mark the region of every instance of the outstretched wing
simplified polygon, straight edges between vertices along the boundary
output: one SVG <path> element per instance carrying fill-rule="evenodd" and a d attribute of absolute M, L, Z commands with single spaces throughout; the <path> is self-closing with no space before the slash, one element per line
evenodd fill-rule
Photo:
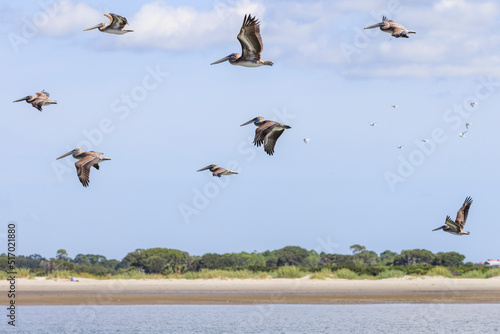
<path fill-rule="evenodd" d="M 274 151 L 274 148 L 277 140 L 281 135 L 284 131 L 284 129 L 275 127 L 265 138 L 264 143 L 264 149 L 267 154 L 272 155 L 273 155 Z"/>
<path fill-rule="evenodd" d="M 468 213 L 470 206 L 472 203 L 472 199 L 469 195 L 465 200 L 461 208 L 458 210 L 456 219 L 456 223 L 462 228 L 464 227 L 467 219 Z"/>
<path fill-rule="evenodd" d="M 246 59 L 251 58 L 257 59 L 257 60 L 261 59 L 261 53 L 263 49 L 263 45 L 262 40 L 260 33 L 260 24 L 256 18 L 249 15 L 245 15 L 242 26 L 240 32 L 237 37 L 241 45 L 242 49 L 242 58 Z"/>
<path fill-rule="evenodd" d="M 84 187 L 88 187 L 89 183 L 89 176 L 91 167 L 98 162 L 99 158 L 91 155 L 88 155 L 83 158 L 77 161 L 75 164 L 77 170 L 77 174 L 80 181 Z"/>
<path fill-rule="evenodd" d="M 267 135 L 272 131 L 272 129 L 278 125 L 278 123 L 271 121 L 266 121 L 266 122 L 257 128 L 255 132 L 254 144 L 258 147 L 264 144 L 264 140 Z"/>
<path fill-rule="evenodd" d="M 124 17 L 116 14 L 110 13 L 109 14 L 111 22 L 110 25 L 112 28 L 120 30 L 124 28 L 128 23 L 127 19 Z"/>
<path fill-rule="evenodd" d="M 445 225 L 449 227 L 452 230 L 450 231 L 456 232 L 458 233 L 461 229 L 459 225 L 454 221 L 452 220 L 450 216 L 447 216 L 446 218 Z"/>
<path fill-rule="evenodd" d="M 49 96 L 50 98 L 50 94 L 48 92 L 44 91 L 40 92 L 37 92 L 36 94 L 38 99 L 39 98 L 43 98 L 48 99 Z"/>

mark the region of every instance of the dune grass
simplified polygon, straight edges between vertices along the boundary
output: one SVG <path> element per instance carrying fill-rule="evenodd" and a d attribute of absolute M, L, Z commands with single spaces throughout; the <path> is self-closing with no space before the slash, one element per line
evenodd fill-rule
<path fill-rule="evenodd" d="M 265 273 L 261 272 L 254 272 L 247 270 L 232 271 L 228 270 L 213 270 L 203 269 L 198 272 L 187 272 L 181 275 L 177 274 L 171 274 L 166 277 L 171 278 L 194 279 L 265 279 L 269 276 Z"/>
<path fill-rule="evenodd" d="M 397 278 L 404 277 L 406 273 L 400 270 L 389 269 L 381 272 L 375 277 L 378 279 Z"/>
<path fill-rule="evenodd" d="M 359 278 L 358 274 L 348 269 L 339 269 L 333 273 L 333 277 L 335 278 L 344 279 L 357 279 Z"/>
<path fill-rule="evenodd" d="M 484 278 L 489 278 L 496 277 L 500 276 L 500 268 L 494 268 L 489 270 L 485 273 Z"/>
<path fill-rule="evenodd" d="M 472 270 L 462 274 L 460 277 L 461 278 L 485 278 L 485 273 L 484 273 L 480 270 Z"/>
<path fill-rule="evenodd" d="M 322 268 L 321 271 L 313 273 L 310 275 L 310 279 L 319 279 L 323 280 L 327 278 L 333 278 L 333 272 L 328 268 Z"/>
<path fill-rule="evenodd" d="M 295 266 L 283 266 L 270 273 L 273 278 L 299 278 L 303 277 L 308 274 L 304 272 L 299 268 Z"/>
<path fill-rule="evenodd" d="M 440 266 L 432 268 L 427 272 L 426 276 L 440 276 L 450 278 L 454 277 L 453 276 L 450 271 L 450 270 L 444 267 L 438 267 Z"/>

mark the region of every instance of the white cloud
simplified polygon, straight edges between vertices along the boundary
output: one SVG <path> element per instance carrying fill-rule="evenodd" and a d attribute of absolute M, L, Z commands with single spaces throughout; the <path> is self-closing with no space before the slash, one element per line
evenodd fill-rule
<path fill-rule="evenodd" d="M 41 33 L 48 35 L 57 36 L 66 35 L 78 32 L 82 32 L 82 30 L 101 22 L 108 21 L 99 11 L 82 2 L 76 2 L 69 0 L 56 1 L 57 4 L 51 12 L 48 12 L 49 16 L 49 19 L 46 24 L 40 27 Z"/>

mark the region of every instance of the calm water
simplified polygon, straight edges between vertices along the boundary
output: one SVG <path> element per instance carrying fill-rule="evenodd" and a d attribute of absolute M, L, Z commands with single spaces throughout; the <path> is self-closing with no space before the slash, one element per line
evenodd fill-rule
<path fill-rule="evenodd" d="M 385 305 L 158 305 L 122 306 L 31 306 L 19 307 L 17 315 L 18 319 L 15 330 L 11 331 L 4 318 L 0 326 L 0 332 L 35 333 L 265 333 L 500 333 L 500 304 L 453 304 L 449 305 L 435 304 L 389 304 Z"/>

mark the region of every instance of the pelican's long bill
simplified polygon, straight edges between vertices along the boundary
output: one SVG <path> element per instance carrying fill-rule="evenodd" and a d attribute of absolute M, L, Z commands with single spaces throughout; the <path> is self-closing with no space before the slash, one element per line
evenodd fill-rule
<path fill-rule="evenodd" d="M 103 26 L 103 24 L 101 23 L 98 24 L 92 27 L 85 29 L 83 30 L 86 31 L 87 31 L 99 28 Z"/>
<path fill-rule="evenodd" d="M 66 157 L 72 154 L 73 154 L 73 150 L 72 150 L 56 159 L 57 160 L 61 159 L 62 158 Z"/>
<path fill-rule="evenodd" d="M 253 123 L 259 119 L 257 117 L 245 123 L 240 125 L 241 126 L 243 126 Z"/>
<path fill-rule="evenodd" d="M 384 22 L 381 22 L 376 24 L 363 28 L 366 29 L 370 29 L 380 27 L 384 25 Z"/>
<path fill-rule="evenodd" d="M 29 97 L 31 96 L 27 96 L 13 101 L 14 102 L 26 101 L 31 98 Z"/>
<path fill-rule="evenodd" d="M 225 57 L 210 64 L 211 65 L 217 64 L 233 59 L 235 59 L 234 55 L 232 54 L 230 55 L 229 55 Z"/>
<path fill-rule="evenodd" d="M 213 165 L 209 165 L 201 169 L 197 170 L 197 172 L 203 171 L 209 169 L 213 167 Z"/>

